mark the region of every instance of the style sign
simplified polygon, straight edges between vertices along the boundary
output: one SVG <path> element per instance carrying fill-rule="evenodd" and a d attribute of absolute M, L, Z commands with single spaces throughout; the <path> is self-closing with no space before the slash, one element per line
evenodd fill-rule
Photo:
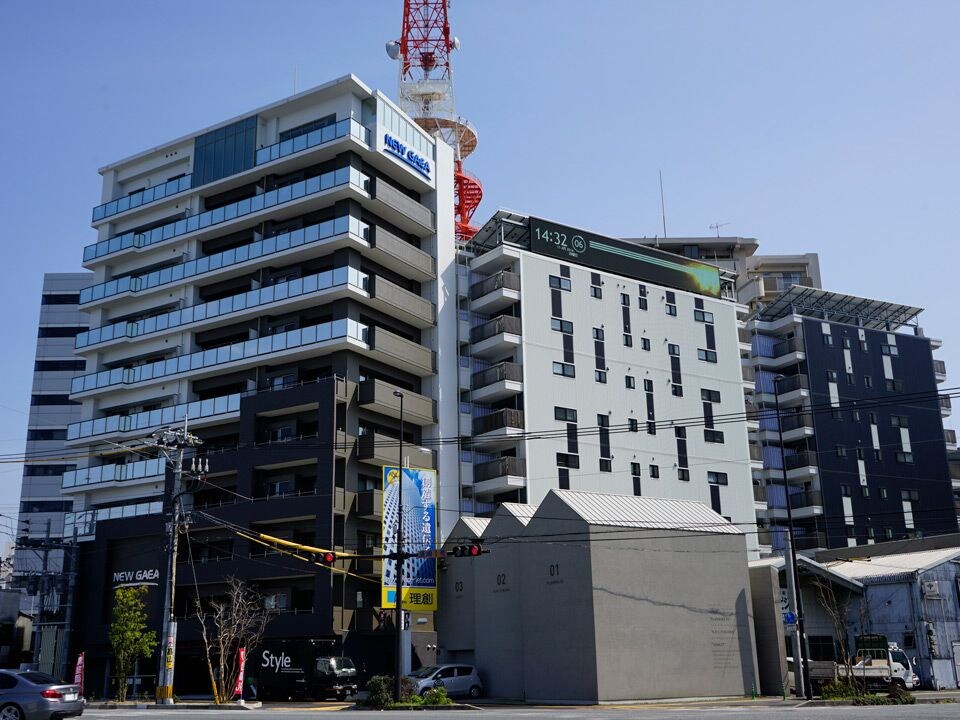
<path fill-rule="evenodd" d="M 413 611 L 437 610 L 437 559 L 429 556 L 436 548 L 436 504 L 437 474 L 433 469 L 403 468 L 402 552 L 415 556 L 403 560 L 402 595 L 404 608 Z M 398 467 L 384 466 L 383 471 L 383 522 L 382 531 L 384 556 L 398 551 L 397 544 L 401 474 Z M 397 579 L 397 560 L 383 559 L 382 571 L 381 608 L 396 607 Z"/>

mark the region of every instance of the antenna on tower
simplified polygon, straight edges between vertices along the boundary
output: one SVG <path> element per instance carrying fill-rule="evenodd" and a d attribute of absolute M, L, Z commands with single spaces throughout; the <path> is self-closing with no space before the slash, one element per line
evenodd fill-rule
<path fill-rule="evenodd" d="M 719 238 L 720 236 L 719 229 L 730 224 L 728 221 L 724 223 L 718 223 L 710 224 L 708 228 L 713 229 L 716 231 L 716 237 Z"/>
<path fill-rule="evenodd" d="M 482 198 L 482 186 L 479 180 L 463 170 L 463 160 L 477 148 L 477 131 L 456 112 L 452 74 L 451 52 L 460 48 L 460 39 L 451 35 L 448 14 L 449 0 L 404 0 L 404 13 L 401 38 L 386 44 L 386 51 L 389 57 L 400 62 L 399 92 L 399 107 L 430 134 L 443 140 L 454 149 L 455 217 L 457 243 L 463 245 L 478 231 L 470 222 Z"/>
<path fill-rule="evenodd" d="M 663 187 L 662 174 L 662 170 L 659 170 L 659 180 L 660 190 L 661 208 L 662 216 L 663 232 L 663 236 L 665 240 L 667 238 L 667 234 L 665 216 L 665 208 Z"/>

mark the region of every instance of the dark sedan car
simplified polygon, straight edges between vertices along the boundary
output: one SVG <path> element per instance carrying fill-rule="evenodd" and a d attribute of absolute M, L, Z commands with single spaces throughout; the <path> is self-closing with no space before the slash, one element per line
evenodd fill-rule
<path fill-rule="evenodd" d="M 60 683 L 51 676 L 41 672 L 4 670 L 0 672 L 0 720 L 53 720 L 78 716 L 83 713 L 84 705 L 77 685 Z"/>

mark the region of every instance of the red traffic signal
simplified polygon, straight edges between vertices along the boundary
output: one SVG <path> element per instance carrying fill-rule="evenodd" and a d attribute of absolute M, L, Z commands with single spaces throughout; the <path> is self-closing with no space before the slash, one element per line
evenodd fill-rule
<path fill-rule="evenodd" d="M 320 556 L 320 560 L 322 564 L 330 566 L 335 562 L 337 558 L 335 553 L 330 551 L 325 551 Z"/>
<path fill-rule="evenodd" d="M 470 545 L 462 545 L 454 546 L 450 553 L 455 557 L 479 557 L 484 551 L 482 545 L 479 541 L 475 541 Z"/>

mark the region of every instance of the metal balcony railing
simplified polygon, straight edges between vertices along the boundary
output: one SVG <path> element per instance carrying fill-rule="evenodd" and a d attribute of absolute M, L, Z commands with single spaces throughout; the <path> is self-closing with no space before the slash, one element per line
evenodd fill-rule
<path fill-rule="evenodd" d="M 508 457 L 495 459 L 497 460 L 474 466 L 473 475 L 474 483 L 498 477 L 509 476 L 515 476 L 526 477 L 526 466 L 524 458 Z"/>
<path fill-rule="evenodd" d="M 946 443 L 952 445 L 957 445 L 957 438 L 956 431 L 952 429 L 944 429 L 944 438 Z"/>
<path fill-rule="evenodd" d="M 808 451 L 803 451 L 798 453 L 785 456 L 786 468 L 790 470 L 802 467 L 817 467 L 817 460 L 816 453 Z"/>
<path fill-rule="evenodd" d="M 760 446 L 751 444 L 747 447 L 749 447 L 749 456 L 751 460 L 762 461 L 763 459 L 762 453 L 762 449 Z"/>
<path fill-rule="evenodd" d="M 939 405 L 941 409 L 951 410 L 952 408 L 951 398 L 948 396 L 940 396 L 938 399 Z"/>
<path fill-rule="evenodd" d="M 511 381 L 522 382 L 523 378 L 522 365 L 511 362 L 503 362 L 473 374 L 471 380 L 473 389 L 479 389 L 500 381 Z"/>
<path fill-rule="evenodd" d="M 755 369 L 751 366 L 741 366 L 741 372 L 743 380 L 747 382 L 755 382 L 756 377 L 756 373 Z"/>
<path fill-rule="evenodd" d="M 774 345 L 773 352 L 773 357 L 780 357 L 792 352 L 804 352 L 804 346 L 802 340 L 799 338 L 793 337 L 795 338 L 789 338 Z"/>
<path fill-rule="evenodd" d="M 775 384 L 775 388 L 779 388 L 779 394 L 785 394 L 800 389 L 809 389 L 809 383 L 806 375 L 794 375 L 790 376 L 786 376 L 781 380 Z"/>
<path fill-rule="evenodd" d="M 524 426 L 524 415 L 523 411 L 512 409 L 503 409 L 488 415 L 473 419 L 473 435 L 481 435 L 498 429 L 509 428 L 522 429 Z"/>
<path fill-rule="evenodd" d="M 811 414 L 801 413 L 800 414 L 784 416 L 781 421 L 781 427 L 784 432 L 802 427 L 813 427 L 813 422 Z"/>
<path fill-rule="evenodd" d="M 939 374 L 946 375 L 946 368 L 944 360 L 938 360 L 934 359 L 933 362 L 933 366 L 935 374 Z"/>
<path fill-rule="evenodd" d="M 501 333 L 505 333 L 521 335 L 521 323 L 520 318 L 509 316 L 499 316 L 487 322 L 471 329 L 470 336 L 471 343 L 477 343 L 488 338 Z"/>
<path fill-rule="evenodd" d="M 499 289 L 520 290 L 520 278 L 517 274 L 507 271 L 502 271 L 470 286 L 470 298 L 474 300 Z"/>
<path fill-rule="evenodd" d="M 782 292 L 795 285 L 800 285 L 806 287 L 813 287 L 813 280 L 808 276 L 801 276 L 795 279 L 797 280 L 773 277 L 762 277 L 764 293 L 766 294 Z"/>

